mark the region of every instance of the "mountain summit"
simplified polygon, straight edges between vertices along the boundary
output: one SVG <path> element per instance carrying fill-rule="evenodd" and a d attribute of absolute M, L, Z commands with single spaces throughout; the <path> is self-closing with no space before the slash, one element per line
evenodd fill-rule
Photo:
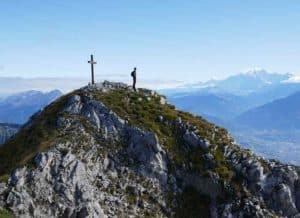
<path fill-rule="evenodd" d="M 297 167 L 261 158 L 235 144 L 226 130 L 186 112 L 178 111 L 161 96 L 151 90 L 139 89 L 137 93 L 124 84 L 107 82 L 85 87 L 63 96 L 38 113 L 10 140 L 0 148 L 0 206 L 5 214 L 12 213 L 18 217 L 230 217 L 279 217 L 284 216 L 293 217 L 300 216 L 300 188 L 299 171 Z"/>

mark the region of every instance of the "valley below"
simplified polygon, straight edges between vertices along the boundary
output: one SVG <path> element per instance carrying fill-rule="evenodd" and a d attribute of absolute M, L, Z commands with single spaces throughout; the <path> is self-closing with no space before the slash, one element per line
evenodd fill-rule
<path fill-rule="evenodd" d="M 185 89 L 164 90 L 168 100 L 178 108 L 192 113 L 201 116 L 209 121 L 217 124 L 226 128 L 238 143 L 244 147 L 252 150 L 265 157 L 279 160 L 286 163 L 290 163 L 300 165 L 300 139 L 299 135 L 300 129 L 299 123 L 300 94 L 300 87 L 299 83 L 285 83 L 293 76 L 288 74 L 272 74 L 265 71 L 256 71 L 243 74 L 239 74 L 220 81 L 216 81 L 212 84 L 202 84 L 203 87 L 192 89 L 190 87 Z M 245 84 L 244 88 L 241 84 Z"/>

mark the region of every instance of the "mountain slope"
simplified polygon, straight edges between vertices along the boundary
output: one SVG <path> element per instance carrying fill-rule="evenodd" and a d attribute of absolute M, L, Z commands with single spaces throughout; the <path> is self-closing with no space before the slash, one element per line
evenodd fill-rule
<path fill-rule="evenodd" d="M 138 217 L 196 217 L 200 214 L 204 217 L 270 217 L 299 215 L 300 207 L 300 191 L 299 168 L 263 159 L 233 143 L 226 130 L 190 114 L 175 110 L 174 106 L 167 104 L 163 97 L 152 91 L 141 89 L 136 94 L 123 83 L 105 83 L 80 89 L 62 97 L 37 114 L 21 129 L 19 133 L 0 148 L 0 175 L 3 181 L 9 177 L 8 183 L 0 183 L 0 206 L 10 210 L 18 217 Z"/>
<path fill-rule="evenodd" d="M 287 86 L 283 85 L 277 88 L 273 93 L 274 86 L 271 90 L 253 94 L 246 96 L 238 96 L 230 98 L 230 95 L 202 94 L 193 94 L 191 93 L 168 98 L 169 101 L 173 103 L 179 108 L 202 116 L 206 119 L 217 124 L 227 128 L 239 143 L 244 147 L 250 148 L 268 158 L 275 158 L 287 163 L 300 164 L 299 133 L 299 122 L 298 105 L 299 99 L 298 92 L 290 96 L 256 107 L 259 102 L 264 102 L 268 99 L 276 98 L 275 92 L 278 94 L 277 98 L 284 96 L 290 92 L 295 91 L 297 87 Z M 254 107 L 249 110 L 244 110 L 248 107 Z"/>
<path fill-rule="evenodd" d="M 63 94 L 59 90 L 54 90 L 47 93 L 43 93 L 39 91 L 29 91 L 9 96 L 4 99 L 0 100 L 0 122 L 7 123 L 11 123 L 22 124 L 28 121 L 29 117 L 36 112 L 42 108 L 50 103 L 57 98 Z"/>
<path fill-rule="evenodd" d="M 248 111 L 244 113 L 235 119 L 235 122 L 244 125 L 257 129 L 270 129 L 291 130 L 300 129 L 300 92 L 298 92 L 285 98 L 279 99 L 272 102 L 259 107 Z"/>
<path fill-rule="evenodd" d="M 15 134 L 16 134 L 20 127 L 19 125 L 15 124 L 8 124 L 0 123 L 0 146 L 5 142 L 11 137 Z"/>

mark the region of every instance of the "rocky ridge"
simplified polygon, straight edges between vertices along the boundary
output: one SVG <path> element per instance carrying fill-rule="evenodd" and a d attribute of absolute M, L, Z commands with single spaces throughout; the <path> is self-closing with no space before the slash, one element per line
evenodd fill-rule
<path fill-rule="evenodd" d="M 240 148 L 223 128 L 218 127 L 188 113 L 177 111 L 165 101 L 165 98 L 150 90 L 141 89 L 136 93 L 122 83 L 107 82 L 85 87 L 60 98 L 31 119 L 16 136 L 0 148 L 0 176 L 7 179 L 0 183 L 0 206 L 12 212 L 16 217 L 196 217 L 200 214 L 205 217 L 300 217 L 300 188 L 299 169 L 295 166 L 282 164 L 274 160 L 267 160 L 255 155 L 251 151 Z M 9 153 L 16 148 L 17 156 Z M 32 138 L 25 136 L 30 132 Z"/>

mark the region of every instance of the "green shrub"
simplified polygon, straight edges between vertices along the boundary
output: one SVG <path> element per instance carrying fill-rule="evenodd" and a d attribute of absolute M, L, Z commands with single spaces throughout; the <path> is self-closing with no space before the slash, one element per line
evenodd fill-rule
<path fill-rule="evenodd" d="M 5 175 L 1 175 L 0 178 L 0 182 L 2 182 L 7 183 L 9 179 L 9 175 L 7 174 L 3 174 Z"/>
<path fill-rule="evenodd" d="M 15 216 L 10 212 L 6 210 L 2 209 L 0 209 L 0 218 L 14 218 Z"/>

